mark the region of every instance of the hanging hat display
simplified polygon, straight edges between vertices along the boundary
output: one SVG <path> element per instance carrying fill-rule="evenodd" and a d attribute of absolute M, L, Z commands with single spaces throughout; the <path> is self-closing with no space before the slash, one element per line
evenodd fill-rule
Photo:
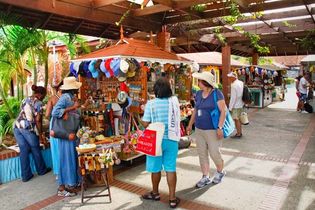
<path fill-rule="evenodd" d="M 120 62 L 120 69 L 123 73 L 127 73 L 128 69 L 129 69 L 129 65 L 127 61 L 125 59 L 121 59 Z"/>
<path fill-rule="evenodd" d="M 95 65 L 94 63 L 94 68 L 97 70 L 101 71 L 100 67 L 100 63 L 101 64 L 103 60 L 101 59 L 97 59 Z"/>
<path fill-rule="evenodd" d="M 105 59 L 101 62 L 100 66 L 100 70 L 105 74 L 106 78 L 110 78 L 110 74 L 107 70 L 105 66 L 105 63 L 108 61 Z"/>
<path fill-rule="evenodd" d="M 135 64 L 136 68 L 136 70 L 139 70 L 141 66 L 140 67 L 140 63 L 134 58 L 129 59 L 132 61 L 130 62 L 133 62 Z"/>
<path fill-rule="evenodd" d="M 114 76 L 113 67 L 112 69 L 111 64 L 114 59 L 112 58 L 110 58 L 106 60 L 105 65 L 106 70 L 109 72 L 111 78 L 112 77 Z"/>
<path fill-rule="evenodd" d="M 73 76 L 78 77 L 78 72 L 75 68 L 75 63 L 71 63 L 70 66 L 70 72 Z M 78 68 L 78 65 L 77 66 Z"/>
<path fill-rule="evenodd" d="M 119 91 L 117 95 L 117 100 L 119 104 L 122 104 L 126 102 L 128 95 L 125 91 Z"/>
<path fill-rule="evenodd" d="M 246 73 L 245 69 L 244 68 L 240 71 L 242 71 L 242 75 L 245 75 Z"/>
<path fill-rule="evenodd" d="M 79 69 L 78 74 L 84 77 L 86 76 L 84 69 L 84 61 L 79 64 Z"/>
<path fill-rule="evenodd" d="M 274 71 L 273 74 L 274 77 L 278 76 L 278 72 L 276 71 Z"/>
<path fill-rule="evenodd" d="M 115 77 L 117 77 L 119 73 L 120 67 L 120 59 L 118 58 L 114 58 L 116 59 L 113 59 L 107 63 L 106 62 L 106 66 L 109 68 L 107 69 L 111 69 Z"/>

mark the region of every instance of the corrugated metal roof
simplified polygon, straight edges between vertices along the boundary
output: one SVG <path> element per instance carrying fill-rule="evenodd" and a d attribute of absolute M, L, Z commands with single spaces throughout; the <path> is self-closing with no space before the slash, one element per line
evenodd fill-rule
<path fill-rule="evenodd" d="M 315 55 L 309 55 L 305 57 L 301 60 L 301 63 L 306 62 L 315 62 Z"/>
<path fill-rule="evenodd" d="M 147 41 L 133 39 L 129 39 L 125 38 L 125 42 L 121 40 L 117 45 L 114 45 L 107 48 L 101 49 L 79 57 L 74 60 L 84 60 L 97 58 L 110 57 L 118 56 L 129 57 L 153 58 L 157 59 L 188 62 L 191 60 L 182 57 L 170 52 L 168 52 L 151 43 Z"/>
<path fill-rule="evenodd" d="M 214 65 L 221 66 L 222 64 L 222 53 L 218 52 L 205 52 L 201 53 L 195 53 L 177 54 L 178 55 L 188 59 L 192 60 L 196 62 L 200 65 Z M 243 66 L 247 66 L 247 65 L 240 62 L 231 58 L 231 66 L 239 66 L 239 67 Z"/>

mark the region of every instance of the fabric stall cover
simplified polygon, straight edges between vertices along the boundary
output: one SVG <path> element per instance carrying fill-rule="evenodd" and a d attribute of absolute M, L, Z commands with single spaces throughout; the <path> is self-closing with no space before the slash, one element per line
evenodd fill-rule
<path fill-rule="evenodd" d="M 0 160 L 0 182 L 5 183 L 21 178 L 21 172 L 20 159 L 18 155 L 17 157 L 5 159 L 6 160 Z M 50 148 L 48 149 L 42 150 L 43 157 L 45 162 L 46 166 L 52 168 L 52 161 Z M 32 157 L 32 155 L 30 155 L 31 168 L 33 173 L 36 174 L 36 171 L 34 161 Z"/>

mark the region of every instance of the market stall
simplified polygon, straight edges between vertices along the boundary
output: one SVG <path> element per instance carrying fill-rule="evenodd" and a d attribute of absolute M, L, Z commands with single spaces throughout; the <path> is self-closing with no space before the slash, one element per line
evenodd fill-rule
<path fill-rule="evenodd" d="M 198 70 L 203 71 L 211 71 L 215 77 L 215 79 L 216 83 L 220 84 L 222 80 L 221 78 L 222 66 L 222 53 L 218 52 L 203 52 L 201 53 L 196 53 L 176 54 L 178 55 L 191 60 L 198 64 L 200 69 Z M 248 66 L 232 58 L 231 59 L 231 70 L 233 71 L 238 69 L 244 67 Z M 193 79 L 193 85 L 197 87 L 197 81 Z"/>
<path fill-rule="evenodd" d="M 274 65 L 254 65 L 248 67 L 239 69 L 235 71 L 239 76 L 244 78 L 244 82 L 250 89 L 253 101 L 249 106 L 254 107 L 262 108 L 267 106 L 273 102 L 273 98 L 284 99 L 284 89 L 283 76 L 284 70 Z"/>
<path fill-rule="evenodd" d="M 141 155 L 135 151 L 136 140 L 140 130 L 134 116 L 142 114 L 147 100 L 154 96 L 153 87 L 154 82 L 160 77 L 165 77 L 169 79 L 173 91 L 178 97 L 181 103 L 185 104 L 191 99 L 191 61 L 164 50 L 147 41 L 122 38 L 116 45 L 93 52 L 71 61 L 70 68 L 70 73 L 78 78 L 83 83 L 80 92 L 79 98 L 83 101 L 88 100 L 91 102 L 89 106 L 82 109 L 82 122 L 89 130 L 81 130 L 81 148 L 83 148 L 87 145 L 95 144 L 95 151 L 101 151 L 111 149 L 111 164 L 115 163 L 115 159 L 124 160 L 128 161 Z"/>

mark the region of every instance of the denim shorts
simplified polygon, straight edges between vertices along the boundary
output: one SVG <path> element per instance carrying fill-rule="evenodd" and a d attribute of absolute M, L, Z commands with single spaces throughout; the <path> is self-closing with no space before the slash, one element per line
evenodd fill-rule
<path fill-rule="evenodd" d="M 300 97 L 300 101 L 306 102 L 307 96 L 307 94 L 305 94 L 301 93 Z"/>
<path fill-rule="evenodd" d="M 167 139 L 163 139 L 162 142 L 162 156 L 148 156 L 147 154 L 146 161 L 146 169 L 148 172 L 155 173 L 159 172 L 163 170 L 167 172 L 175 172 L 176 170 L 176 161 L 178 153 L 178 142 L 176 141 L 171 140 Z"/>

